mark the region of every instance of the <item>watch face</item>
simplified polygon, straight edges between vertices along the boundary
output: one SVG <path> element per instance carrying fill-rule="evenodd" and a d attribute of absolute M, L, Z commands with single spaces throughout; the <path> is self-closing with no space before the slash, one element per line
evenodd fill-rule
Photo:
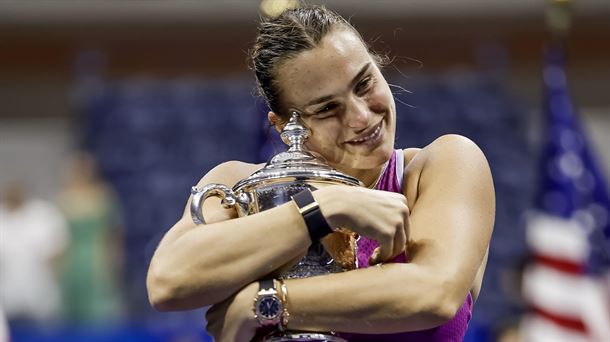
<path fill-rule="evenodd" d="M 269 297 L 264 297 L 259 300 L 257 304 L 256 311 L 262 318 L 267 319 L 272 319 L 277 318 L 280 314 L 282 310 L 281 305 L 279 298 L 272 296 L 267 296 Z"/>

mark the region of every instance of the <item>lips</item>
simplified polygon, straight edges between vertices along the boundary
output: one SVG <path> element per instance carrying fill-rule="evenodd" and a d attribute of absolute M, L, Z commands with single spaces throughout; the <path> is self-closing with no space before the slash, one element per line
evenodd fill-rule
<path fill-rule="evenodd" d="M 353 139 L 346 141 L 346 143 L 354 144 L 358 144 L 376 140 L 380 135 L 381 133 L 382 124 L 383 120 L 376 125 L 372 127 L 363 133 Z"/>

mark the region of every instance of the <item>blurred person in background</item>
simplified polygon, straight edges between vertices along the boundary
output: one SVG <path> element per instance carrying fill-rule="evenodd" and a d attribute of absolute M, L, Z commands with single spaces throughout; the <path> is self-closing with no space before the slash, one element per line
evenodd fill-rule
<path fill-rule="evenodd" d="M 9 331 L 8 326 L 4 312 L 0 304 L 0 342 L 9 341 Z"/>
<path fill-rule="evenodd" d="M 65 305 L 65 318 L 74 323 L 81 324 L 102 323 L 120 319 L 122 311 L 121 278 L 123 259 L 123 245 L 117 205 L 112 191 L 98 175 L 95 159 L 87 153 L 78 153 L 68 164 L 65 176 L 65 184 L 59 196 L 60 207 L 66 218 L 72 239 L 72 244 L 67 248 L 62 280 Z"/>
<path fill-rule="evenodd" d="M 16 181 L 2 187 L 0 206 L 0 306 L 5 314 L 10 326 L 26 327 L 43 326 L 57 322 L 61 311 L 61 294 L 58 276 L 63 255 L 69 243 L 70 238 L 65 219 L 59 210 L 51 203 L 41 199 L 28 198 L 24 185 Z"/>
<path fill-rule="evenodd" d="M 208 226 L 197 226 L 186 209 L 183 217 L 165 235 L 154 255 L 148 273 L 148 290 L 151 303 L 160 310 L 185 310 L 213 304 L 207 313 L 208 331 L 219 341 L 250 341 L 258 328 L 347 332 L 349 341 L 461 340 L 464 336 L 482 280 L 495 213 L 494 190 L 490 171 L 485 156 L 472 141 L 457 135 L 442 136 L 424 148 L 395 149 L 396 106 L 388 85 L 380 70 L 382 58 L 370 51 L 359 34 L 345 19 L 323 7 L 313 6 L 286 11 L 277 18 L 262 22 L 253 52 L 253 63 L 259 87 L 271 110 L 267 118 L 279 131 L 286 124 L 292 110 L 300 111 L 302 122 L 312 131 L 305 147 L 319 154 L 333 167 L 361 180 L 367 187 L 332 186 L 319 189 L 312 194 L 327 225 L 313 226 L 305 221 L 293 201 L 254 215 L 237 218 L 235 211 L 224 209 L 218 201 L 206 201 L 203 210 Z M 280 270 L 298 261 L 317 237 L 316 228 L 331 232 L 332 228 L 347 227 L 360 235 L 358 254 L 360 270 L 281 282 L 272 280 Z M 199 184 L 220 183 L 231 186 L 264 166 L 233 161 L 219 165 L 202 178 Z M 272 287 L 284 297 L 269 319 L 255 316 L 253 301 L 259 301 L 268 287 Z"/>

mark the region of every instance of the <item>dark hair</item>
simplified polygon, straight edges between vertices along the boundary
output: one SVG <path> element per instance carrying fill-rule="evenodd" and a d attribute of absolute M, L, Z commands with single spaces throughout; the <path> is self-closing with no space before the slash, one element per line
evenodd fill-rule
<path fill-rule="evenodd" d="M 276 80 L 276 72 L 281 63 L 303 51 L 315 48 L 324 37 L 331 31 L 340 26 L 351 31 L 368 47 L 357 30 L 345 19 L 337 13 L 322 6 L 316 5 L 296 8 L 287 10 L 275 18 L 265 19 L 261 21 L 255 43 L 251 52 L 252 68 L 255 74 L 259 93 L 266 101 L 270 109 L 286 119 L 287 113 L 283 113 L 280 107 L 279 90 Z M 371 51 L 377 63 L 381 65 L 382 59 L 378 55 Z"/>

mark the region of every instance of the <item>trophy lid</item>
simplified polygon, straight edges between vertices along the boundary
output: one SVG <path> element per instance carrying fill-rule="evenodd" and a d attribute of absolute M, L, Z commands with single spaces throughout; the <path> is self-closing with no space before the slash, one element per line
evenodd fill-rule
<path fill-rule="evenodd" d="M 332 168 L 308 152 L 303 150 L 303 144 L 309 135 L 308 130 L 299 123 L 299 117 L 298 112 L 294 111 L 289 121 L 281 133 L 281 139 L 290 147 L 287 151 L 277 154 L 260 170 L 254 173 L 247 178 L 242 180 L 235 185 L 234 189 L 250 188 L 274 182 L 302 180 L 317 181 L 342 184 L 356 186 L 362 186 L 362 183 L 357 179 L 353 177 L 342 173 Z"/>

